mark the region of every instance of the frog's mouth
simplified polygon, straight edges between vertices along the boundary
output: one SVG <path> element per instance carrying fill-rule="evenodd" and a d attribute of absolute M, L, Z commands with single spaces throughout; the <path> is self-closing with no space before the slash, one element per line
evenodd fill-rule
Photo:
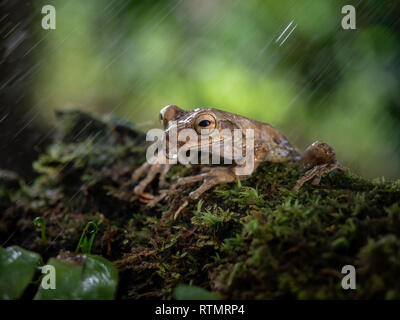
<path fill-rule="evenodd" d="M 188 157 L 192 154 L 196 152 L 200 153 L 201 151 L 201 149 L 200 149 L 195 146 L 196 147 L 193 147 L 185 148 L 185 150 L 181 150 L 181 148 L 179 147 L 175 150 L 168 150 L 168 147 L 165 151 L 165 155 L 167 159 L 172 159 L 170 160 L 177 159 L 180 152 L 185 152 L 185 156 Z"/>
<path fill-rule="evenodd" d="M 170 150 L 169 140 L 167 136 L 166 143 L 164 150 L 165 155 L 167 159 L 177 159 L 178 157 L 179 152 L 180 148 L 186 143 L 178 143 L 176 147 L 171 149 Z"/>
<path fill-rule="evenodd" d="M 183 156 L 186 158 L 207 155 L 211 156 L 217 150 L 219 150 L 220 156 L 232 159 L 233 155 L 232 140 L 227 140 L 223 141 L 209 141 L 211 142 L 201 144 L 197 143 L 188 144 L 188 142 L 180 142 L 175 150 L 169 150 L 168 144 L 165 150 L 165 154 L 168 159 L 179 159 L 179 155 Z"/>

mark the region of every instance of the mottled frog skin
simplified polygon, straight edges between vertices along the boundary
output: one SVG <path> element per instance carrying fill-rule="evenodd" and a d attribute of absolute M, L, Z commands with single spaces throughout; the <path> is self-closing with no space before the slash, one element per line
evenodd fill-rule
<path fill-rule="evenodd" d="M 254 150 L 250 150 L 254 155 L 254 163 L 253 172 L 261 162 L 278 162 L 299 161 L 304 167 L 311 168 L 297 182 L 293 190 L 297 191 L 305 182 L 312 180 L 312 184 L 319 184 L 322 175 L 335 169 L 344 170 L 337 160 L 333 149 L 325 143 L 316 141 L 302 154 L 295 148 L 281 132 L 269 124 L 254 120 L 235 114 L 212 108 L 200 108 L 192 110 L 183 110 L 174 105 L 169 105 L 160 110 L 160 119 L 165 131 L 165 140 L 169 140 L 169 133 L 173 130 L 178 133 L 184 129 L 194 129 L 198 134 L 198 140 L 190 143 L 189 149 L 200 151 L 200 138 L 202 133 L 204 138 L 204 129 L 212 133 L 214 129 L 227 130 L 242 129 L 242 149 L 245 149 L 246 129 L 253 129 L 254 135 Z M 223 158 L 220 165 L 203 165 L 202 174 L 180 178 L 175 184 L 170 186 L 169 191 L 163 192 L 156 197 L 144 192 L 149 183 L 160 173 L 159 183 L 161 187 L 166 185 L 165 176 L 172 165 L 159 163 L 153 164 L 146 162 L 133 173 L 132 177 L 133 181 L 138 183 L 134 189 L 134 193 L 147 199 L 148 204 L 151 205 L 159 201 L 169 193 L 172 193 L 179 187 L 198 182 L 203 182 L 200 186 L 189 194 L 188 199 L 183 202 L 173 215 L 175 219 L 188 204 L 190 200 L 197 200 L 206 191 L 218 184 L 232 182 L 238 179 L 243 180 L 247 179 L 251 174 L 245 175 L 236 175 L 236 169 L 241 167 L 245 164 L 237 164 L 233 158 L 231 165 L 223 165 Z M 212 139 L 210 133 L 209 144 L 222 143 Z M 178 150 L 186 142 L 178 142 Z M 222 159 L 225 152 L 220 152 Z M 143 180 L 139 179 L 144 175 Z"/>

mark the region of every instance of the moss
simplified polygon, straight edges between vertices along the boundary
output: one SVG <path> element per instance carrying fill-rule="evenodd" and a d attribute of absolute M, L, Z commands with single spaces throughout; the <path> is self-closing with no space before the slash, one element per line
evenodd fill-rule
<path fill-rule="evenodd" d="M 303 170 L 294 163 L 281 164 L 263 163 L 247 181 L 220 185 L 207 192 L 198 203 L 191 203 L 180 219 L 175 221 L 167 214 L 172 202 L 180 202 L 196 185 L 179 191 L 175 196 L 149 209 L 132 195 L 131 173 L 145 158 L 144 136 L 136 130 L 135 126 L 115 118 L 99 118 L 75 111 L 59 113 L 60 129 L 53 143 L 34 165 L 40 176 L 29 186 L 20 181 L 15 185 L 0 179 L 0 240 L 8 245 L 17 244 L 38 252 L 46 259 L 57 254 L 61 250 L 74 250 L 84 227 L 91 220 L 100 226 L 91 253 L 102 255 L 113 261 L 120 271 L 119 298 L 172 298 L 173 288 L 182 283 L 194 284 L 217 293 L 221 298 L 254 299 L 294 298 L 299 299 L 353 299 L 376 298 L 394 299 L 400 297 L 400 286 L 396 280 L 400 272 L 400 205 L 400 181 L 368 180 L 348 172 L 342 173 L 335 171 L 323 177 L 320 186 L 306 185 L 298 192 L 291 191 Z M 346 264 L 354 265 L 357 272 L 357 290 L 343 290 L 341 286 L 341 268 Z M 190 175 L 200 169 L 175 166 L 166 178 L 171 182 L 182 176 Z M 44 245 L 33 223 L 36 216 L 46 220 L 46 236 L 49 242 Z M 149 186 L 148 192 L 156 194 L 158 190 L 156 182 Z"/>

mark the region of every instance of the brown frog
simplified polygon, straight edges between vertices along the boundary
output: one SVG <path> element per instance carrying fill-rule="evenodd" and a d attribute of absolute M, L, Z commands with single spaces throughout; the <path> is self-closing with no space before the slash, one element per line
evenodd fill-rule
<path fill-rule="evenodd" d="M 301 154 L 293 147 L 285 136 L 275 128 L 269 124 L 254 120 L 238 115 L 212 108 L 201 108 L 185 111 L 174 105 L 169 105 L 160 110 L 160 120 L 164 127 L 167 142 L 173 129 L 178 133 L 185 129 L 193 129 L 198 134 L 198 138 L 193 141 L 188 145 L 186 141 L 178 142 L 177 151 L 186 143 L 185 148 L 198 153 L 204 146 L 204 140 L 212 157 L 213 151 L 212 146 L 232 145 L 235 149 L 234 137 L 229 140 L 226 136 L 216 138 L 213 134 L 217 128 L 219 132 L 223 130 L 233 131 L 237 129 L 242 129 L 240 148 L 239 152 L 244 152 L 246 145 L 248 129 L 252 129 L 253 134 L 251 148 L 247 153 L 253 155 L 253 162 L 252 171 L 245 174 L 237 174 L 238 169 L 245 167 L 245 163 L 239 163 L 232 158 L 227 161 L 230 165 L 223 164 L 224 160 L 220 165 L 205 165 L 201 174 L 181 178 L 166 191 L 157 196 L 154 196 L 144 193 L 145 189 L 154 179 L 160 173 L 159 186 L 166 186 L 165 176 L 172 165 L 170 159 L 163 163 L 155 163 L 145 162 L 142 166 L 135 170 L 132 176 L 133 181 L 137 182 L 146 173 L 145 177 L 135 186 L 134 193 L 146 197 L 149 204 L 153 204 L 159 201 L 169 193 L 173 193 L 179 187 L 199 182 L 203 182 L 200 186 L 189 194 L 188 199 L 184 201 L 176 211 L 174 216 L 175 220 L 179 214 L 188 204 L 190 200 L 197 200 L 206 191 L 218 184 L 232 182 L 238 179 L 243 180 L 247 179 L 260 163 L 265 161 L 276 162 L 298 161 L 305 167 L 310 169 L 297 182 L 292 190 L 296 191 L 306 182 L 311 180 L 314 185 L 319 184 L 322 175 L 335 169 L 344 170 L 337 160 L 333 149 L 325 143 L 316 141 Z M 220 150 L 218 156 L 224 159 L 224 153 Z M 203 144 L 199 143 L 203 138 Z"/>

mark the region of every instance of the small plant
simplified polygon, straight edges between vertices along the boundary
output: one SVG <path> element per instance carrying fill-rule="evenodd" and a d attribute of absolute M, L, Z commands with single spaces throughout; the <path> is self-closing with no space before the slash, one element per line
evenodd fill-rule
<path fill-rule="evenodd" d="M 33 222 L 37 230 L 37 231 L 41 233 L 41 238 L 43 243 L 45 243 L 47 240 L 45 235 L 45 231 L 46 225 L 45 220 L 41 217 L 36 217 Z"/>
<path fill-rule="evenodd" d="M 207 229 L 214 233 L 218 231 L 229 222 L 232 221 L 237 222 L 238 214 L 229 210 L 224 210 L 216 205 L 211 209 L 202 210 L 203 201 L 199 200 L 196 211 L 195 210 L 192 219 L 192 223 L 201 227 L 202 228 Z"/>
<path fill-rule="evenodd" d="M 83 231 L 75 252 L 78 253 L 80 249 L 80 251 L 85 254 L 90 254 L 94 239 L 95 236 L 98 230 L 97 224 L 91 221 L 91 222 L 87 223 Z"/>

